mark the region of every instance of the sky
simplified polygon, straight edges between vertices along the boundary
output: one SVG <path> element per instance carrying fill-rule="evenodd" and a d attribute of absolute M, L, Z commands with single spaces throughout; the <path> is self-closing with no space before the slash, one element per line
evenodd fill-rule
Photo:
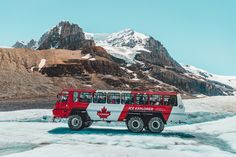
<path fill-rule="evenodd" d="M 0 0 L 0 17 L 1 21 L 0 26 L 0 46 L 12 46 L 18 40 L 26 41 L 32 39 L 39 39 L 41 35 L 57 24 L 62 20 L 70 21 L 79 25 L 85 32 L 100 33 L 110 33 L 119 31 L 126 28 L 131 28 L 138 32 L 150 35 L 161 42 L 167 49 L 171 56 L 180 63 L 192 65 L 216 74 L 227 75 L 236 75 L 236 0 L 173 0 L 89 0 Z"/>

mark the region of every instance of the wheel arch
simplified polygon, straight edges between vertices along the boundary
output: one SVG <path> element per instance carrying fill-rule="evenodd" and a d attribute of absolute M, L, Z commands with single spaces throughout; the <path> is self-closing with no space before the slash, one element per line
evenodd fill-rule
<path fill-rule="evenodd" d="M 72 109 L 69 115 L 71 116 L 74 115 L 80 115 L 83 119 L 85 121 L 91 121 L 91 119 L 88 114 L 86 110 L 78 109 L 74 108 L 76 109 Z"/>
<path fill-rule="evenodd" d="M 126 117 L 126 121 L 128 121 L 131 117 L 136 116 L 138 116 L 142 118 L 145 124 L 147 124 L 148 121 L 153 117 L 157 117 L 161 118 L 164 123 L 165 124 L 166 124 L 166 120 L 165 120 L 162 112 L 142 112 L 140 111 L 136 112 L 138 111 L 133 112 L 135 111 L 132 111 L 128 112 L 128 113 Z"/>

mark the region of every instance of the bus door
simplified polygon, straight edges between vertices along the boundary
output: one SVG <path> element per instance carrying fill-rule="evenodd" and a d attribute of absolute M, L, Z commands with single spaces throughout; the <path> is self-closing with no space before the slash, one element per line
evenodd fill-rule
<path fill-rule="evenodd" d="M 185 109 L 181 98 L 179 94 L 177 95 L 164 95 L 163 100 L 163 104 L 166 106 L 171 106 L 172 108 L 171 112 L 168 119 L 167 123 L 173 124 L 185 122 L 186 117 L 185 113 Z"/>

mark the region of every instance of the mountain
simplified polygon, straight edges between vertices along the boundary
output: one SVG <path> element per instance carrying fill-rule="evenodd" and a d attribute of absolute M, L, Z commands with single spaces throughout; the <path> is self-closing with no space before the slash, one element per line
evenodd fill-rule
<path fill-rule="evenodd" d="M 86 40 L 85 37 L 83 30 L 76 24 L 70 24 L 72 23 L 65 21 L 63 21 L 49 31 L 44 34 L 43 35 L 40 39 L 39 42 L 39 50 L 46 49 L 54 48 L 59 49 L 64 49 L 75 50 L 80 49 L 87 46 L 94 46 L 94 44 L 93 40 Z"/>
<path fill-rule="evenodd" d="M 103 39 L 96 37 L 100 35 L 90 33 L 86 36 L 92 37 L 94 39 L 101 39 L 99 40 L 95 40 L 97 45 L 104 47 L 107 51 L 107 52 L 116 57 L 125 60 L 126 63 L 133 65 L 139 63 L 143 64 L 143 66 L 148 66 L 153 65 L 154 69 L 149 70 L 147 74 L 146 69 L 142 72 L 155 79 L 176 87 L 181 90 L 187 91 L 193 93 L 201 93 L 207 95 L 219 95 L 217 94 L 224 95 L 232 94 L 233 89 L 231 85 L 221 81 L 215 77 L 211 79 L 200 79 L 193 73 L 189 72 L 186 68 L 175 61 L 168 53 L 165 47 L 157 40 L 152 37 L 135 31 L 131 29 L 125 29 L 116 33 L 108 34 L 102 38 Z"/>
<path fill-rule="evenodd" d="M 64 49 L 75 50 L 80 49 L 87 46 L 93 46 L 95 45 L 93 40 L 89 40 L 85 39 L 85 36 L 83 30 L 76 24 L 71 23 L 67 21 L 63 21 L 51 29 L 47 32 L 43 34 L 39 40 L 40 41 L 36 41 L 32 39 L 31 41 L 26 43 L 22 41 L 21 42 L 17 41 L 12 47 L 17 48 L 26 48 L 42 50 L 45 49 Z"/>
<path fill-rule="evenodd" d="M 157 40 L 156 40 L 152 37 L 135 31 L 131 29 L 124 29 L 124 30 L 108 35 L 105 38 L 101 40 L 95 40 L 97 45 L 104 47 L 107 51 L 109 53 L 115 57 L 122 59 L 128 64 L 139 63 L 137 62 L 143 61 L 148 62 L 146 63 L 157 65 L 162 67 L 167 66 L 181 72 L 185 71 L 168 53 L 165 47 Z M 93 37 L 96 38 L 96 34 L 93 35 Z"/>
<path fill-rule="evenodd" d="M 78 25 L 63 21 L 47 32 L 43 34 L 37 43 L 37 51 L 28 49 L 0 49 L 1 60 L 0 69 L 4 75 L 0 76 L 0 84 L 10 91 L 16 88 L 23 89 L 27 86 L 27 90 L 17 90 L 16 96 L 23 95 L 28 96 L 27 91 L 34 91 L 28 95 L 34 96 L 53 95 L 60 89 L 71 87 L 78 88 L 110 89 L 133 90 L 173 91 L 176 91 L 186 95 L 193 95 L 202 94 L 210 96 L 217 95 L 232 95 L 234 91 L 232 87 L 221 82 L 200 78 L 195 74 L 190 72 L 171 57 L 162 43 L 151 36 L 140 33 L 130 29 L 125 29 L 115 33 L 85 33 Z M 35 92 L 36 85 L 40 85 L 44 81 L 44 90 L 39 89 Z M 21 75 L 30 83 L 26 85 L 25 83 L 18 84 L 23 80 L 19 80 Z M 8 83 L 7 77 L 2 77 L 10 75 L 15 83 Z M 13 69 L 5 70 L 6 66 Z M 13 76 L 20 76 L 16 78 Z"/>
<path fill-rule="evenodd" d="M 185 74 L 195 78 L 200 79 L 207 80 L 209 81 L 221 83 L 229 86 L 234 88 L 235 90 L 236 88 L 236 76 L 225 76 L 213 74 L 202 69 L 189 65 L 182 65 L 185 70 L 188 72 Z"/>
<path fill-rule="evenodd" d="M 18 41 L 11 47 L 16 48 L 24 48 L 37 49 L 38 48 L 38 44 L 36 40 L 33 39 L 28 42 L 20 41 Z"/>

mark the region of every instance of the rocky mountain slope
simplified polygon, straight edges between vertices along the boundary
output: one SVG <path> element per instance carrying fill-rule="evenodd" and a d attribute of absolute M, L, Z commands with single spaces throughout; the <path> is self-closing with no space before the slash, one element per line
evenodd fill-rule
<path fill-rule="evenodd" d="M 36 50 L 36 49 L 40 50 L 47 49 L 64 49 L 75 50 L 80 49 L 84 47 L 91 46 L 95 46 L 95 44 L 93 40 L 89 40 L 85 39 L 85 35 L 82 29 L 76 24 L 70 23 L 67 21 L 63 21 L 42 35 L 40 39 L 37 41 L 33 39 L 29 42 L 25 42 L 21 41 L 22 42 L 17 41 L 12 47 L 17 48 L 28 48 Z"/>
<path fill-rule="evenodd" d="M 183 67 L 187 72 L 186 74 L 190 76 L 195 78 L 200 79 L 211 81 L 217 83 L 215 82 L 221 83 L 225 85 L 227 85 L 235 89 L 236 89 L 236 76 L 226 76 L 213 74 L 202 69 L 189 65 L 182 65 Z"/>
<path fill-rule="evenodd" d="M 36 41 L 33 39 L 28 42 L 21 41 L 17 41 L 12 47 L 17 48 L 24 48 L 37 49 L 38 48 L 38 44 L 37 41 Z"/>
<path fill-rule="evenodd" d="M 149 73 L 148 77 L 155 78 L 157 80 L 162 81 L 179 89 L 193 93 L 202 93 L 209 96 L 209 89 L 214 90 L 216 86 L 219 90 L 212 93 L 217 95 L 216 93 L 225 95 L 232 94 L 233 89 L 231 85 L 221 79 L 216 79 L 216 77 L 209 79 L 203 79 L 198 76 L 194 73 L 178 63 L 169 55 L 166 49 L 160 42 L 156 40 L 152 37 L 141 33 L 136 32 L 131 29 L 126 29 L 119 32 L 105 35 L 102 39 L 100 34 L 95 34 L 87 33 L 86 38 L 95 39 L 97 45 L 104 47 L 107 51 L 107 52 L 116 57 L 125 60 L 126 63 L 135 64 L 142 64 L 143 66 L 147 66 L 154 65 L 156 70 L 157 67 L 161 72 L 157 74 L 158 71 L 148 70 L 142 72 L 146 74 Z"/>
<path fill-rule="evenodd" d="M 143 90 L 166 90 L 177 91 L 189 95 L 201 94 L 208 95 L 229 95 L 233 94 L 234 89 L 227 85 L 214 81 L 206 79 L 200 79 L 189 74 L 189 71 L 184 68 L 171 57 L 165 47 L 157 40 L 152 37 L 137 32 L 131 29 L 126 29 L 116 33 L 108 34 L 102 34 L 84 33 L 78 25 L 67 22 L 61 22 L 43 35 L 37 43 L 38 47 L 28 47 L 29 49 L 0 49 L 0 70 L 3 74 L 0 79 L 0 83 L 8 92 L 4 94 L 4 92 L 0 93 L 0 97 L 34 97 L 54 95 L 63 88 L 89 88 L 102 89 Z M 21 48 L 28 48 L 24 46 Z"/>

